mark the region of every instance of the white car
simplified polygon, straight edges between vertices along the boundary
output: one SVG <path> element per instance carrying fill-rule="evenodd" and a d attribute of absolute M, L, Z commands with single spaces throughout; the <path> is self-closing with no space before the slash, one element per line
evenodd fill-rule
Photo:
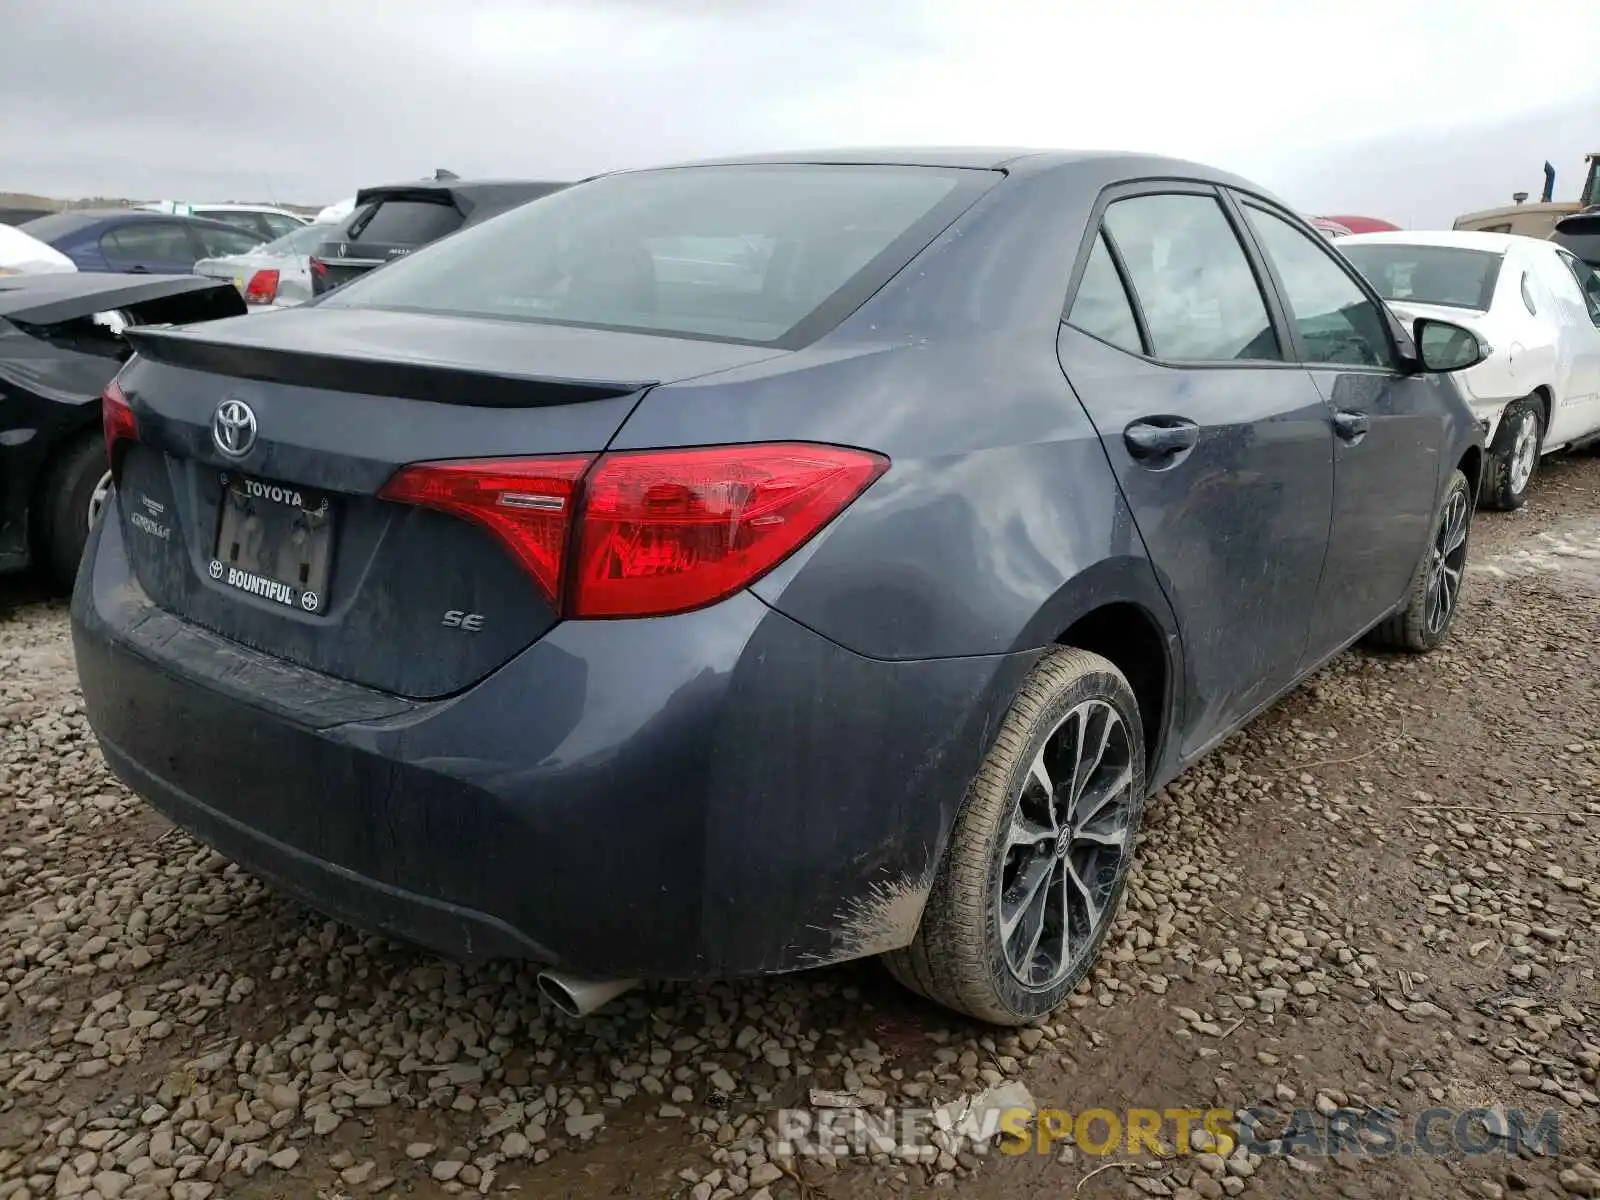
<path fill-rule="evenodd" d="M 161 201 L 139 205 L 142 209 L 176 215 L 191 216 L 226 223 L 257 235 L 265 242 L 281 237 L 309 223 L 306 217 L 276 206 L 224 203 L 187 203 L 168 201 Z"/>
<path fill-rule="evenodd" d="M 78 268 L 69 257 L 23 230 L 0 223 L 0 276 L 75 272 Z"/>
<path fill-rule="evenodd" d="M 1600 275 L 1557 244 L 1522 236 L 1463 231 L 1405 232 L 1343 236 L 1333 243 L 1407 322 L 1419 317 L 1437 317 L 1471 329 L 1493 348 L 1488 360 L 1454 376 L 1485 431 L 1490 458 L 1480 498 L 1486 506 L 1507 510 L 1522 506 L 1542 454 L 1600 441 Z"/>
<path fill-rule="evenodd" d="M 295 306 L 309 300 L 313 296 L 309 257 L 316 246 L 330 236 L 327 225 L 305 225 L 286 235 L 241 254 L 198 260 L 193 268 L 196 274 L 233 281 L 252 310 Z"/>

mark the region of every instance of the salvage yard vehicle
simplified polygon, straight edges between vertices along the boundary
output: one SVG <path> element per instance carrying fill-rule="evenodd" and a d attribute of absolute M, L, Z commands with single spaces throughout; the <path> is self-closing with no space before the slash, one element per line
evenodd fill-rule
<path fill-rule="evenodd" d="M 999 1025 L 1030 1021 L 1060 1005 L 1094 961 L 1127 880 L 1145 798 L 1355 640 L 1421 653 L 1446 638 L 1457 608 L 1484 445 L 1448 373 L 1476 365 L 1486 351 L 1469 330 L 1428 316 L 1406 328 L 1321 235 L 1248 182 L 1194 164 L 1135 155 L 883 150 L 734 160 L 602 176 L 456 234 L 297 310 L 194 328 L 131 331 L 138 353 L 105 394 L 105 427 L 117 485 L 77 581 L 71 619 L 86 712 L 112 769 L 155 807 L 217 850 L 334 916 L 450 955 L 527 957 L 553 1003 L 579 1015 L 637 981 L 746 977 L 882 954 L 899 980 L 940 1003 Z M 164 537 L 133 522 L 153 505 L 169 516 Z"/>
<path fill-rule="evenodd" d="M 314 294 L 321 295 L 385 263 L 404 256 L 436 240 L 566 187 L 563 183 L 516 180 L 466 181 L 446 173 L 442 178 L 366 188 L 357 193 L 355 213 L 348 220 L 327 228 L 323 244 L 312 252 L 311 267 Z"/>
<path fill-rule="evenodd" d="M 127 327 L 153 323 L 183 323 L 238 315 L 246 310 L 236 290 L 209 280 L 69 273 L 0 278 L 0 571 L 17 571 L 39 563 L 60 586 L 71 587 L 87 536 L 111 484 L 102 435 L 101 393 L 131 353 L 123 335 Z"/>
<path fill-rule="evenodd" d="M 235 226 L 253 235 L 261 242 L 267 242 L 284 236 L 309 223 L 308 218 L 277 206 L 228 203 L 202 204 L 162 201 L 140 206 L 142 210 L 194 217 Z"/>
<path fill-rule="evenodd" d="M 1511 511 L 1524 505 L 1542 455 L 1600 440 L 1600 275 L 1563 248 L 1551 242 L 1514 235 L 1453 231 L 1362 235 L 1341 239 L 1337 246 L 1399 314 L 1406 318 L 1435 317 L 1451 320 L 1477 333 L 1493 350 L 1486 361 L 1454 377 L 1485 432 L 1490 451 L 1481 500 L 1486 506 Z"/>
<path fill-rule="evenodd" d="M 198 260 L 194 268 L 195 274 L 232 281 L 252 309 L 292 307 L 312 298 L 310 253 L 331 234 L 328 227 L 307 224 L 286 235 L 243 253 Z"/>
<path fill-rule="evenodd" d="M 134 209 L 76 209 L 57 212 L 26 223 L 19 228 L 67 255 L 82 272 L 157 274 L 186 274 L 200 258 L 245 252 L 260 244 L 262 238 L 232 225 L 185 216 L 169 215 Z"/>

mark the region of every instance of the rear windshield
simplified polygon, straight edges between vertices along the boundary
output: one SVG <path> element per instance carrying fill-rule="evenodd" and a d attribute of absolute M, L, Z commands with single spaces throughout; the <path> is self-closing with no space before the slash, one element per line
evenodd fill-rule
<path fill-rule="evenodd" d="M 1339 249 L 1386 300 L 1487 311 L 1492 300 L 1503 257 L 1500 253 L 1450 247 L 1384 243 L 1352 244 L 1341 239 Z"/>
<path fill-rule="evenodd" d="M 775 345 L 801 345 L 846 314 L 899 269 L 998 176 L 993 172 L 894 166 L 751 165 L 685 168 L 605 176 L 508 212 L 348 285 L 326 302 L 342 307 L 385 308 L 543 322 Z"/>
<path fill-rule="evenodd" d="M 299 225 L 293 230 L 258 248 L 257 253 L 264 256 L 279 257 L 295 257 L 308 255 L 331 236 L 338 232 L 337 226 L 330 224 Z"/>
<path fill-rule="evenodd" d="M 407 200 L 387 200 L 379 203 L 367 218 L 350 226 L 351 240 L 398 245 L 422 245 L 456 231 L 464 221 L 461 213 L 450 204 Z"/>
<path fill-rule="evenodd" d="M 98 219 L 68 212 L 62 212 L 39 217 L 17 226 L 40 241 L 51 242 L 95 223 Z"/>

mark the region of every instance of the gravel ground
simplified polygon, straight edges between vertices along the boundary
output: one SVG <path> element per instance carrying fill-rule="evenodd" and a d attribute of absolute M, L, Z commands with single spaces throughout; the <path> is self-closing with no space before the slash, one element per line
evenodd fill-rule
<path fill-rule="evenodd" d="M 1600 988 L 1596 981 L 1600 903 L 1600 457 L 1548 463 L 1530 506 L 1516 515 L 1479 514 L 1470 588 L 1451 643 L 1424 660 L 1349 653 L 1151 802 L 1136 877 L 1099 969 L 1050 1024 L 1016 1032 L 979 1029 L 905 996 L 872 963 L 755 984 L 639 990 L 580 1024 L 542 1004 L 526 967 L 464 968 L 355 933 L 281 897 L 144 810 L 106 771 L 78 706 L 64 608 L 10 583 L 0 593 L 0 1200 L 482 1195 L 862 1198 L 942 1186 L 973 1197 L 1076 1196 L 1600 1196 Z M 911 1156 L 782 1157 L 775 1152 L 772 1114 L 832 1090 L 861 1105 L 934 1106 L 1004 1083 L 1021 1083 L 1044 1106 L 1394 1111 L 1403 1121 L 1433 1107 L 1560 1110 L 1560 1154 L 1264 1157 L 1194 1136 L 1194 1153 L 1098 1157 L 1064 1142 L 1047 1155 L 1004 1156 L 926 1146 Z"/>

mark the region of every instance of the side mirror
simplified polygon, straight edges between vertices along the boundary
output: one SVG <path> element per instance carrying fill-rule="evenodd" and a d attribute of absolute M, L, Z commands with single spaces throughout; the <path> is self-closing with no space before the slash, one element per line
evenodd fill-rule
<path fill-rule="evenodd" d="M 1445 373 L 1465 370 L 1483 362 L 1492 354 L 1492 348 L 1471 330 L 1448 322 L 1431 318 L 1417 318 L 1413 325 L 1412 336 L 1418 351 L 1421 367 L 1424 371 Z"/>

